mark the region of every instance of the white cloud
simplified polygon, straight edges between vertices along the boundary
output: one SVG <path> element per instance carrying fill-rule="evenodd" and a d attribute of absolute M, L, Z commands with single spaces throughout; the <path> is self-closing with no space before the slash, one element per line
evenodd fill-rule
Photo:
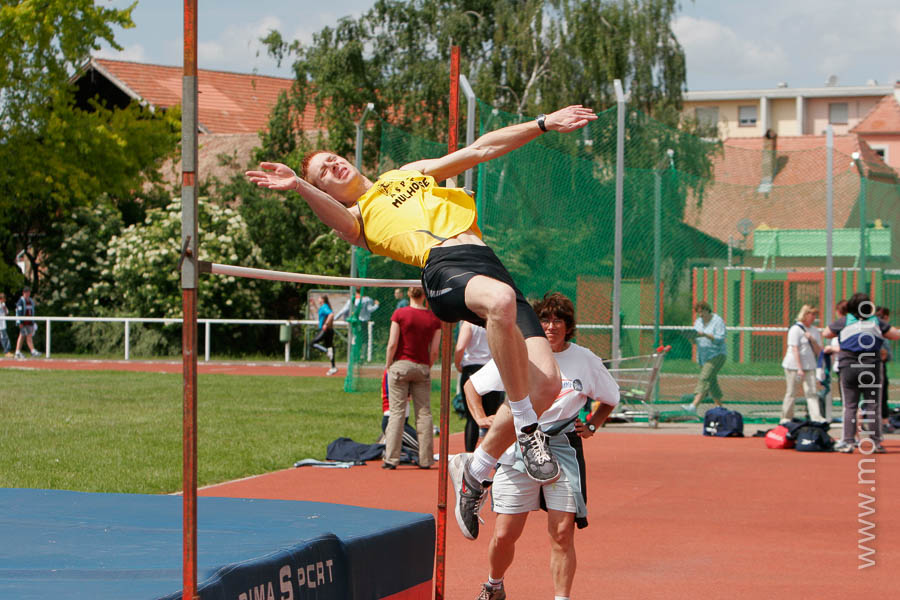
<path fill-rule="evenodd" d="M 99 50 L 94 52 L 92 55 L 99 58 L 137 62 L 149 62 L 144 48 L 141 44 L 136 44 L 128 46 L 123 46 L 123 50 L 119 51 L 113 49 L 105 45 Z"/>
<path fill-rule="evenodd" d="M 748 86 L 756 86 L 760 77 L 768 80 L 773 87 L 787 72 L 789 59 L 779 43 L 772 40 L 755 39 L 751 40 L 742 38 L 734 29 L 714 21 L 686 16 L 682 16 L 673 21 L 672 29 L 685 50 L 689 79 L 694 89 L 713 89 L 727 87 L 716 81 L 726 74 L 728 79 L 733 82 L 746 81 Z"/>
<path fill-rule="evenodd" d="M 230 25 L 223 29 L 214 40 L 198 42 L 198 61 L 206 68 L 242 72 L 248 72 L 255 69 L 262 73 L 275 73 L 274 60 L 268 57 L 264 47 L 259 39 L 266 36 L 271 30 L 281 30 L 282 24 L 278 17 L 269 16 L 241 25 Z"/>

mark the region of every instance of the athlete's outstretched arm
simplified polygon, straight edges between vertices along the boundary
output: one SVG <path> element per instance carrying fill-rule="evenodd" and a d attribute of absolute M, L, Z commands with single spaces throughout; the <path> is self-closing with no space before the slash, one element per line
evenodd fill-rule
<path fill-rule="evenodd" d="M 520 147 L 536 138 L 543 133 L 536 120 L 509 126 L 481 135 L 472 145 L 436 159 L 425 159 L 405 165 L 403 169 L 415 170 L 434 177 L 438 182 L 453 177 L 481 163 L 504 155 Z M 582 128 L 589 122 L 596 119 L 597 115 L 589 108 L 578 105 L 572 105 L 546 115 L 544 122 L 547 131 L 570 132 Z"/>
<path fill-rule="evenodd" d="M 295 190 L 301 195 L 321 221 L 336 232 L 338 236 L 349 243 L 362 247 L 366 247 L 362 234 L 359 218 L 329 194 L 317 188 L 308 182 L 298 177 L 291 168 L 281 163 L 261 162 L 259 171 L 249 171 L 245 173 L 249 180 L 261 187 L 281 191 Z"/>

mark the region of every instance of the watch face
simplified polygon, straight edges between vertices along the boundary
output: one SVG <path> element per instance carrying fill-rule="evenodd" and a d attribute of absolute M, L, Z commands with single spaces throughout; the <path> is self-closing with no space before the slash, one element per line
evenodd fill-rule
<path fill-rule="evenodd" d="M 588 427 L 589 431 L 594 432 L 596 431 L 596 426 L 593 424 L 589 424 Z"/>

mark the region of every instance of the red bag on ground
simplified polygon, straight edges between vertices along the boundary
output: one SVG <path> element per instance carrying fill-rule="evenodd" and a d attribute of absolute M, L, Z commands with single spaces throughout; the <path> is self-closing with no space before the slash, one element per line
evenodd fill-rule
<path fill-rule="evenodd" d="M 788 438 L 789 431 L 784 425 L 778 425 L 766 433 L 765 440 L 767 448 L 774 449 L 789 449 L 794 448 L 794 441 Z"/>

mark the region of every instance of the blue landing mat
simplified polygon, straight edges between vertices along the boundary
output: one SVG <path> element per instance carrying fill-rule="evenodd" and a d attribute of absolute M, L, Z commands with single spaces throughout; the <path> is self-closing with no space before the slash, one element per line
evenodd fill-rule
<path fill-rule="evenodd" d="M 373 509 L 324 503 L 200 497 L 198 501 L 198 586 L 202 599 L 252 600 L 288 597 L 317 600 L 403 598 L 431 597 L 430 584 L 433 569 L 435 530 L 433 515 Z M 25 489 L 0 489 L 0 598 L 31 599 L 144 599 L 179 598 L 182 585 L 182 497 L 176 496 L 89 493 Z"/>

